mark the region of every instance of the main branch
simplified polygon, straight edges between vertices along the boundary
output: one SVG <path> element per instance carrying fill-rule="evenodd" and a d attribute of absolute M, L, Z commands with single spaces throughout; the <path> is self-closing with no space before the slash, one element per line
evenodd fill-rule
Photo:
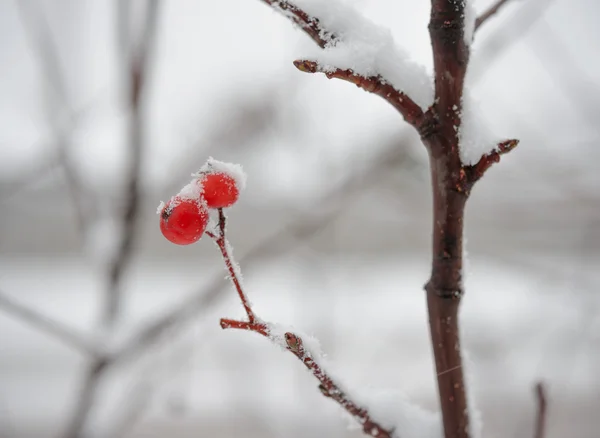
<path fill-rule="evenodd" d="M 420 130 L 423 141 L 429 151 L 433 199 L 433 224 L 432 267 L 431 276 L 426 286 L 431 341 L 434 355 L 445 438 L 469 438 L 469 418 L 462 363 L 458 314 L 460 301 L 463 294 L 462 271 L 464 209 L 469 191 L 463 190 L 466 175 L 459 156 L 457 128 L 460 124 L 463 87 L 469 55 L 469 50 L 464 38 L 465 0 L 433 0 L 429 28 L 433 52 L 435 79 L 435 103 L 428 113 L 428 130 Z"/>

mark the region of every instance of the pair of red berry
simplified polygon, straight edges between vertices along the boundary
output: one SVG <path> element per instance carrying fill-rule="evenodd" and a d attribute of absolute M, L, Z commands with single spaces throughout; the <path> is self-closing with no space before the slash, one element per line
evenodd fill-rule
<path fill-rule="evenodd" d="M 171 242 L 180 245 L 192 244 L 201 238 L 209 221 L 209 209 L 216 209 L 229 207 L 235 203 L 239 196 L 239 189 L 236 179 L 228 173 L 218 172 L 203 172 L 199 178 L 193 181 L 167 203 L 160 211 L 160 228 L 163 235 Z"/>

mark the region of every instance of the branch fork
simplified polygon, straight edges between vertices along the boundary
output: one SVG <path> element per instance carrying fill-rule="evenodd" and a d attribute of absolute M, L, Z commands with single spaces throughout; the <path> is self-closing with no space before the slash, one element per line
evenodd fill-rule
<path fill-rule="evenodd" d="M 393 438 L 393 431 L 388 430 L 374 420 L 367 409 L 360 406 L 349 397 L 323 368 L 315 354 L 306 348 L 304 340 L 301 336 L 290 331 L 286 331 L 283 335 L 283 346 L 300 360 L 319 382 L 319 389 L 323 395 L 335 401 L 362 426 L 364 433 L 369 436 L 381 438 Z M 281 343 L 272 332 L 273 325 L 262 321 L 254 312 L 240 280 L 237 265 L 233 258 L 226 236 L 226 217 L 222 209 L 219 209 L 219 215 L 218 232 L 210 231 L 204 232 L 214 240 L 220 250 L 231 281 L 237 292 L 248 319 L 244 321 L 226 318 L 220 320 L 221 329 L 236 329 L 254 332 L 268 338 L 273 342 L 279 344 Z"/>

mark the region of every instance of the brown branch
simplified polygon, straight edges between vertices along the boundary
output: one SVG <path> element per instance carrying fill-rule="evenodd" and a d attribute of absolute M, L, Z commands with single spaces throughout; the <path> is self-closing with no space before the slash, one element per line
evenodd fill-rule
<path fill-rule="evenodd" d="M 323 48 L 334 44 L 337 38 L 336 35 L 322 28 L 318 19 L 318 18 L 311 16 L 293 4 L 292 2 L 284 0 L 260 0 L 264 3 L 270 6 L 275 10 L 280 12 L 303 30 L 318 45 Z"/>
<path fill-rule="evenodd" d="M 391 438 L 392 432 L 387 430 L 373 420 L 367 410 L 359 406 L 350 399 L 316 361 L 310 352 L 306 351 L 301 337 L 286 331 L 285 336 L 286 348 L 297 356 L 319 381 L 321 391 L 325 396 L 333 399 L 353 417 L 363 428 L 364 433 L 370 436 L 384 438 Z M 239 295 L 249 320 L 243 321 L 222 318 L 219 323 L 223 329 L 235 329 L 251 331 L 274 340 L 271 335 L 269 324 L 262 322 L 255 314 L 252 309 L 246 293 L 243 291 L 236 266 L 237 266 L 228 249 L 229 245 L 225 236 L 226 222 L 226 217 L 221 209 L 219 209 L 219 234 L 217 235 L 210 231 L 205 233 L 215 241 L 221 250 L 222 256 L 230 274 L 230 279 L 234 285 Z"/>
<path fill-rule="evenodd" d="M 482 156 L 480 160 L 475 165 L 464 166 L 464 169 L 466 177 L 467 189 L 471 187 L 475 182 L 479 180 L 492 165 L 499 162 L 501 156 L 511 151 L 519 144 L 519 140 L 514 139 L 501 142 L 494 151 Z"/>
<path fill-rule="evenodd" d="M 475 31 L 477 31 L 480 27 L 482 25 L 491 17 L 497 13 L 509 0 L 498 0 L 493 4 L 476 19 L 475 24 Z"/>
<path fill-rule="evenodd" d="M 241 280 L 239 277 L 237 270 L 238 268 L 232 256 L 230 247 L 226 237 L 226 216 L 222 208 L 218 209 L 219 221 L 218 225 L 219 229 L 219 235 L 217 236 L 210 232 L 206 233 L 213 238 L 220 250 L 231 280 L 237 292 L 246 313 L 250 324 L 256 322 L 256 317 L 251 307 L 251 304 L 241 285 Z"/>
<path fill-rule="evenodd" d="M 335 382 L 319 364 L 316 359 L 310 352 L 305 349 L 303 339 L 299 336 L 290 332 L 285 332 L 286 349 L 294 354 L 308 369 L 319 382 L 319 388 L 321 392 L 325 397 L 330 398 L 336 402 L 352 416 L 362 427 L 364 433 L 369 436 L 383 438 L 392 438 L 393 432 L 382 427 L 380 424 L 373 420 L 367 409 L 364 408 L 355 403 Z M 264 323 L 252 323 L 222 318 L 220 322 L 222 329 L 238 329 L 251 331 L 262 335 L 271 338 L 268 324 Z"/>
<path fill-rule="evenodd" d="M 293 63 L 300 71 L 310 73 L 324 73 L 328 79 L 334 78 L 343 80 L 352 83 L 366 91 L 382 97 L 401 113 L 405 120 L 413 126 L 418 127 L 423 118 L 423 112 L 420 106 L 404 93 L 398 90 L 386 82 L 385 79 L 379 76 L 375 77 L 366 77 L 356 74 L 351 70 L 347 70 L 337 69 L 333 71 L 323 71 L 316 62 L 307 60 L 297 60 Z"/>
<path fill-rule="evenodd" d="M 546 423 L 547 411 L 547 400 L 545 388 L 543 383 L 539 382 L 535 387 L 536 398 L 537 404 L 537 412 L 535 426 L 534 438 L 545 438 Z"/>
<path fill-rule="evenodd" d="M 75 330 L 65 325 L 61 322 L 53 319 L 35 310 L 25 306 L 12 299 L 0 290 L 0 307 L 8 314 L 14 316 L 20 320 L 25 322 L 44 333 L 49 334 L 68 345 L 85 354 L 93 357 L 99 355 L 100 353 L 92 342 L 88 341 Z"/>
<path fill-rule="evenodd" d="M 459 189 L 464 183 L 464 172 L 459 154 L 457 129 L 460 125 L 460 117 L 464 82 L 469 56 L 469 49 L 464 39 L 464 1 L 446 0 L 432 0 L 431 15 L 429 29 L 433 52 L 435 83 L 435 102 L 426 115 L 427 122 L 423 124 L 428 129 L 421 129 L 420 134 L 429 153 L 433 196 L 433 231 L 431 276 L 426 285 L 427 301 L 431 342 L 435 361 L 438 388 L 445 438 L 466 438 L 470 436 L 468 406 L 463 373 L 459 324 L 458 320 L 460 300 L 463 294 L 462 271 L 464 210 L 468 193 Z"/>

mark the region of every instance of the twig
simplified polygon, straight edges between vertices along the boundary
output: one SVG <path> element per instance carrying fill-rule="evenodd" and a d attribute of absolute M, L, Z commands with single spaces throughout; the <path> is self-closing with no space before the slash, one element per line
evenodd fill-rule
<path fill-rule="evenodd" d="M 361 407 L 351 400 L 349 396 L 343 392 L 317 361 L 316 357 L 305 349 L 302 337 L 287 331 L 284 336 L 287 350 L 292 352 L 310 371 L 320 384 L 319 388 L 323 395 L 334 400 L 352 416 L 362 427 L 364 433 L 370 436 L 384 438 L 392 438 L 392 433 L 372 419 L 367 409 Z M 220 324 L 223 329 L 237 329 L 251 331 L 274 340 L 271 335 L 270 324 L 264 322 L 254 314 L 246 294 L 242 288 L 237 269 L 231 268 L 237 265 L 230 252 L 222 248 L 230 248 L 225 235 L 226 217 L 220 208 L 219 213 L 219 234 L 215 235 L 212 231 L 206 234 L 215 241 L 221 250 L 222 256 L 230 274 L 230 279 L 238 292 L 244 308 L 250 321 L 241 321 L 224 318 L 220 319 Z"/>
<path fill-rule="evenodd" d="M 318 45 L 323 48 L 334 44 L 337 38 L 336 35 L 322 28 L 318 18 L 311 16 L 296 6 L 292 2 L 284 0 L 260 0 L 264 3 L 270 6 L 275 10 L 280 12 L 303 30 Z"/>
<path fill-rule="evenodd" d="M 233 260 L 230 247 L 226 237 L 226 216 L 222 208 L 218 209 L 219 219 L 218 225 L 220 234 L 216 235 L 209 231 L 207 233 L 216 243 L 220 250 L 231 280 L 237 292 L 248 318 L 249 322 L 253 324 L 256 320 L 256 317 L 251 307 L 251 304 L 242 287 L 238 267 Z"/>
<path fill-rule="evenodd" d="M 468 166 L 463 166 L 466 174 L 466 182 L 468 187 L 472 186 L 475 182 L 479 180 L 492 165 L 499 162 L 501 156 L 511 151 L 519 144 L 519 140 L 514 139 L 501 142 L 495 150 L 482 156 L 481 158 L 476 164 Z"/>
<path fill-rule="evenodd" d="M 537 413 L 536 417 L 534 437 L 537 438 L 545 438 L 546 423 L 547 411 L 547 400 L 545 388 L 542 382 L 538 382 L 535 387 L 536 398 L 537 406 Z"/>
<path fill-rule="evenodd" d="M 493 4 L 476 19 L 475 24 L 475 31 L 477 31 L 481 25 L 483 25 L 487 20 L 498 12 L 509 0 L 498 0 Z"/>
<path fill-rule="evenodd" d="M 328 79 L 334 78 L 343 80 L 352 83 L 366 91 L 377 95 L 383 98 L 399 111 L 407 122 L 416 127 L 423 117 L 423 112 L 419 105 L 414 102 L 411 98 L 404 93 L 396 89 L 379 76 L 375 77 L 366 77 L 355 74 L 352 70 L 337 69 L 333 71 L 328 71 L 322 70 L 316 62 L 308 60 L 297 60 L 293 63 L 301 72 L 314 73 L 320 72 L 325 74 Z"/>
<path fill-rule="evenodd" d="M 8 314 L 14 316 L 45 333 L 49 334 L 68 345 L 85 354 L 93 357 L 100 354 L 94 344 L 78 333 L 75 329 L 68 327 L 61 322 L 53 319 L 33 309 L 31 309 L 15 301 L 2 291 L 0 291 L 0 307 Z"/>

